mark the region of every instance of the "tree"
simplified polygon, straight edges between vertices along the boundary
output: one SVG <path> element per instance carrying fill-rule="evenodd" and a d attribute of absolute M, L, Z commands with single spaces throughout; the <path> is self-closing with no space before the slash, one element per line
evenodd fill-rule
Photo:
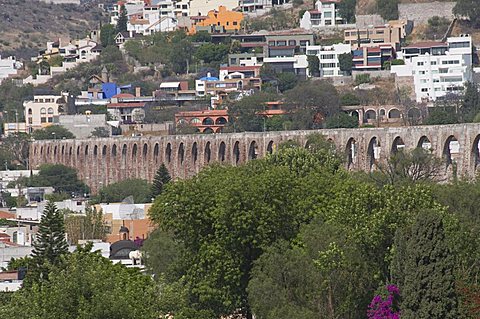
<path fill-rule="evenodd" d="M 228 108 L 228 113 L 231 124 L 236 132 L 249 131 L 255 131 L 259 132 L 264 130 L 264 121 L 262 117 L 257 114 L 260 112 L 265 111 L 267 102 L 274 101 L 277 97 L 273 94 L 261 92 L 245 97 L 237 101 L 231 102 Z"/>
<path fill-rule="evenodd" d="M 308 68 L 309 74 L 313 77 L 319 77 L 320 75 L 320 63 L 319 59 L 317 55 L 308 55 L 307 58 L 308 64 Z"/>
<path fill-rule="evenodd" d="M 103 138 L 111 136 L 110 135 L 110 133 L 108 129 L 104 127 L 96 127 L 92 133 L 91 132 L 91 137 Z"/>
<path fill-rule="evenodd" d="M 171 177 L 167 168 L 164 163 L 162 163 L 156 173 L 152 184 L 152 197 L 156 197 L 162 193 L 166 185 L 171 181 Z"/>
<path fill-rule="evenodd" d="M 32 137 L 36 140 L 62 139 L 73 139 L 76 137 L 69 130 L 64 127 L 60 125 L 51 125 L 47 127 L 42 129 L 35 130 L 32 135 Z"/>
<path fill-rule="evenodd" d="M 345 23 L 355 23 L 356 0 L 344 0 L 338 4 L 339 15 L 347 22 Z"/>
<path fill-rule="evenodd" d="M 381 295 L 376 295 L 370 304 L 369 309 L 367 313 L 369 319 L 400 319 L 399 302 L 400 292 L 398 288 L 394 285 L 388 285 L 386 288 L 388 295 L 385 297 Z"/>
<path fill-rule="evenodd" d="M 398 251 L 396 257 L 396 264 L 399 265 L 394 274 L 402 293 L 403 299 L 401 306 L 402 318 L 408 319 L 413 318 L 423 319 L 430 318 L 459 318 L 454 272 L 455 262 L 455 256 L 448 245 L 442 212 L 427 210 L 418 215 L 413 225 L 397 236 L 396 240 Z"/>
<path fill-rule="evenodd" d="M 480 24 L 480 11 L 479 11 L 477 6 L 478 4 L 476 0 L 457 0 L 456 4 L 453 10 L 453 13 L 458 16 L 464 17 L 468 17 L 469 20 L 473 27 L 478 27 Z"/>
<path fill-rule="evenodd" d="M 344 72 L 349 75 L 350 75 L 353 67 L 353 57 L 351 53 L 343 53 L 338 56 L 340 70 Z"/>
<path fill-rule="evenodd" d="M 2 144 L 0 146 L 0 163 L 7 163 L 7 168 L 12 169 L 27 168 L 28 160 L 28 150 L 29 140 L 28 135 L 20 133 L 16 134 L 12 134 L 7 137 L 3 138 Z"/>
<path fill-rule="evenodd" d="M 101 44 L 104 48 L 115 45 L 115 38 L 116 34 L 117 34 L 114 26 L 110 24 L 105 24 L 107 25 L 103 25 L 100 31 L 100 38 Z"/>
<path fill-rule="evenodd" d="M 335 128 L 357 128 L 358 126 L 358 118 L 350 115 L 344 112 L 341 112 L 335 115 L 326 119 L 326 128 L 332 129 Z"/>
<path fill-rule="evenodd" d="M 134 203 L 148 203 L 152 201 L 151 194 L 151 186 L 146 180 L 138 179 L 127 179 L 122 181 L 108 185 L 102 188 L 98 193 L 95 199 L 96 202 L 110 203 L 113 202 L 120 202 L 126 198 L 132 195 Z"/>
<path fill-rule="evenodd" d="M 54 187 L 56 193 L 65 193 L 84 196 L 85 193 L 88 193 L 89 189 L 83 182 L 78 179 L 77 171 L 73 168 L 68 167 L 60 164 L 44 164 L 39 167 L 39 173 L 30 177 L 26 182 L 29 187 L 47 186 Z"/>
<path fill-rule="evenodd" d="M 360 105 L 360 100 L 354 93 L 348 92 L 340 96 L 340 102 L 342 106 L 353 106 Z"/>
<path fill-rule="evenodd" d="M 448 29 L 450 24 L 450 21 L 444 17 L 434 16 L 430 18 L 429 17 L 427 28 L 425 32 L 425 36 L 429 39 L 435 40 L 437 39 L 441 39 Z"/>
<path fill-rule="evenodd" d="M 465 88 L 460 112 L 461 118 L 461 122 L 473 122 L 476 115 L 480 113 L 480 93 L 475 83 L 467 82 Z"/>
<path fill-rule="evenodd" d="M 293 73 L 288 72 L 284 72 L 277 75 L 278 86 L 278 90 L 283 93 L 284 92 L 288 90 L 293 89 L 296 85 L 298 81 L 297 76 Z"/>
<path fill-rule="evenodd" d="M 53 267 L 48 274 L 49 284 L 42 285 L 35 283 L 30 287 L 23 287 L 15 293 L 9 303 L 0 305 L 0 314 L 4 317 L 15 319 L 40 318 L 61 318 L 68 319 L 89 318 L 93 319 L 110 318 L 135 318 L 154 319 L 159 318 L 157 291 L 156 285 L 151 277 L 143 275 L 136 269 L 129 269 L 120 264 L 114 264 L 109 260 L 101 256 L 100 252 L 90 252 L 91 244 L 84 248 L 80 247 L 73 253 L 65 257 L 61 266 Z"/>
<path fill-rule="evenodd" d="M 212 66 L 217 66 L 226 61 L 228 55 L 229 49 L 228 45 L 220 43 L 221 44 L 208 43 L 204 43 L 196 50 L 195 57 L 203 62 Z"/>
<path fill-rule="evenodd" d="M 378 0 L 376 1 L 377 7 L 377 12 L 386 20 L 394 20 L 398 19 L 399 15 L 398 6 L 398 0 Z"/>
<path fill-rule="evenodd" d="M 68 235 L 68 241 L 72 244 L 78 244 L 78 240 L 88 240 L 97 239 L 103 240 L 106 235 L 104 222 L 103 217 L 103 213 L 101 209 L 97 211 L 95 208 L 90 207 L 86 209 L 85 215 L 80 215 L 75 213 L 71 211 L 65 211 L 65 228 Z"/>
<path fill-rule="evenodd" d="M 127 26 L 128 20 L 127 11 L 124 4 L 122 4 L 120 8 L 120 11 L 119 16 L 117 21 L 116 30 L 117 33 L 123 32 L 127 32 Z"/>
<path fill-rule="evenodd" d="M 58 265 L 61 261 L 62 255 L 68 254 L 68 245 L 66 240 L 64 224 L 64 215 L 59 211 L 54 203 L 49 201 L 44 210 L 41 219 L 36 239 L 33 244 L 32 254 L 34 267 L 34 276 L 38 275 L 40 277 L 34 279 L 45 279 L 48 274 L 47 269 L 52 265 Z"/>

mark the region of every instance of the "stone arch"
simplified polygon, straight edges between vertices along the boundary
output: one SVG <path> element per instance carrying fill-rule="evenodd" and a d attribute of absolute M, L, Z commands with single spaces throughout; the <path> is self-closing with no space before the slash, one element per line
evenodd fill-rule
<path fill-rule="evenodd" d="M 198 155 L 198 149 L 197 142 L 194 142 L 192 146 L 191 155 L 192 163 L 195 165 L 197 163 Z"/>
<path fill-rule="evenodd" d="M 397 136 L 394 140 L 392 144 L 391 151 L 391 153 L 392 155 L 397 153 L 397 152 L 402 150 L 405 148 L 405 144 L 403 140 L 400 136 Z"/>
<path fill-rule="evenodd" d="M 430 140 L 427 136 L 423 135 L 419 140 L 417 144 L 417 148 L 422 148 L 426 150 L 432 150 L 432 146 Z"/>
<path fill-rule="evenodd" d="M 267 146 L 267 150 L 266 148 L 268 154 L 273 154 L 273 150 L 274 152 L 275 145 L 274 141 L 271 140 L 268 144 Z"/>
<path fill-rule="evenodd" d="M 126 158 L 127 152 L 127 144 L 123 144 L 122 149 L 122 158 Z"/>
<path fill-rule="evenodd" d="M 476 170 L 477 170 L 479 166 L 480 162 L 480 146 L 479 148 L 480 140 L 480 135 L 477 135 L 475 139 L 474 140 L 472 147 L 472 165 L 475 171 Z"/>
<path fill-rule="evenodd" d="M 104 158 L 107 154 L 107 146 L 105 145 L 103 145 L 102 150 L 102 155 Z"/>
<path fill-rule="evenodd" d="M 171 161 L 171 156 L 172 150 L 171 143 L 168 143 L 165 151 L 165 161 L 166 159 L 167 163 L 170 163 Z"/>
<path fill-rule="evenodd" d="M 358 159 L 358 148 L 356 140 L 352 137 L 348 141 L 345 149 L 347 169 L 351 169 L 357 163 Z"/>
<path fill-rule="evenodd" d="M 65 145 L 62 145 L 61 152 L 62 157 L 65 153 Z M 36 149 L 35 150 L 36 152 Z"/>
<path fill-rule="evenodd" d="M 374 109 L 370 109 L 365 112 L 365 119 L 368 120 L 376 120 L 377 116 L 377 114 Z"/>
<path fill-rule="evenodd" d="M 454 160 L 453 155 L 458 153 L 459 149 L 459 145 L 458 140 L 454 135 L 450 135 L 446 140 L 444 144 L 443 151 L 443 156 L 447 168 L 452 164 L 453 164 Z"/>
<path fill-rule="evenodd" d="M 87 145 L 86 144 L 84 152 L 85 156 L 88 156 L 89 154 L 89 146 Z"/>
<path fill-rule="evenodd" d="M 379 158 L 380 144 L 379 139 L 375 136 L 370 139 L 367 150 L 367 162 L 368 168 L 369 170 L 373 170 Z"/>
<path fill-rule="evenodd" d="M 58 155 L 57 154 L 57 146 L 54 146 L 54 156 Z"/>
<path fill-rule="evenodd" d="M 399 119 L 401 118 L 401 114 L 400 110 L 396 108 L 393 108 L 389 110 L 388 114 L 388 118 L 391 119 Z"/>
<path fill-rule="evenodd" d="M 80 155 L 80 150 L 81 146 L 77 146 L 77 152 L 76 153 L 78 158 Z"/>
<path fill-rule="evenodd" d="M 379 118 L 382 118 L 386 116 L 386 110 L 382 108 L 379 110 Z"/>
<path fill-rule="evenodd" d="M 43 149 L 43 145 L 40 149 L 40 155 L 43 155 L 44 147 Z"/>
<path fill-rule="evenodd" d="M 96 158 L 98 154 L 98 147 L 96 144 L 94 147 L 93 154 Z"/>
<path fill-rule="evenodd" d="M 211 134 L 214 133 L 213 129 L 209 127 L 208 127 L 204 129 L 203 132 L 203 133 L 207 134 Z"/>
<path fill-rule="evenodd" d="M 203 125 L 214 125 L 215 123 L 213 119 L 209 117 L 207 117 L 203 119 L 202 124 Z"/>
<path fill-rule="evenodd" d="M 215 122 L 216 125 L 224 125 L 228 122 L 227 121 L 224 117 L 220 117 L 216 119 Z"/>
<path fill-rule="evenodd" d="M 208 164 L 210 162 L 211 158 L 211 143 L 209 142 L 207 142 L 205 146 L 204 158 L 204 162 Z"/>
<path fill-rule="evenodd" d="M 219 146 L 218 153 L 218 161 L 222 162 L 225 161 L 226 150 L 226 146 L 225 142 L 222 141 Z"/>
<path fill-rule="evenodd" d="M 237 165 L 239 164 L 240 160 L 240 152 L 239 141 L 234 142 L 233 153 L 234 164 Z"/>
<path fill-rule="evenodd" d="M 117 155 L 117 147 L 115 143 L 112 147 L 111 153 L 112 157 L 116 157 Z"/>
<path fill-rule="evenodd" d="M 142 153 L 143 159 L 146 160 L 148 153 L 148 144 L 146 143 L 144 143 Z"/>
<path fill-rule="evenodd" d="M 178 165 L 183 165 L 184 162 L 185 152 L 184 144 L 182 143 L 181 142 L 178 148 L 178 154 L 177 152 L 178 158 L 177 157 L 178 162 Z"/>
<path fill-rule="evenodd" d="M 153 156 L 154 154 L 154 160 L 156 164 L 158 164 L 159 154 L 159 144 L 157 143 L 155 143 L 154 147 L 154 151 Z"/>
<path fill-rule="evenodd" d="M 132 159 L 135 160 L 136 160 L 138 151 L 138 146 L 135 142 L 132 148 Z"/>
<path fill-rule="evenodd" d="M 251 160 L 256 159 L 258 155 L 258 146 L 256 142 L 254 141 L 253 140 L 250 144 L 248 154 L 248 159 Z"/>
<path fill-rule="evenodd" d="M 69 149 L 69 156 L 71 157 L 73 153 L 73 149 L 72 145 Z"/>

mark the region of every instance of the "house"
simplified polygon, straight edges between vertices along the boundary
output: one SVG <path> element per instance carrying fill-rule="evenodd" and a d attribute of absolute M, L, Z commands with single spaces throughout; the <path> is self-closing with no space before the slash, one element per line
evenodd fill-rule
<path fill-rule="evenodd" d="M 196 90 L 189 90 L 188 81 L 179 81 L 177 82 L 161 82 L 159 90 L 155 91 L 154 95 L 157 100 L 170 101 L 175 101 L 180 103 L 186 101 L 192 101 L 197 100 Z"/>
<path fill-rule="evenodd" d="M 406 20 L 395 20 L 381 26 L 370 26 L 363 28 L 353 28 L 344 30 L 344 43 L 351 44 L 353 49 L 356 49 L 360 47 L 371 46 L 376 46 L 380 44 L 391 44 L 396 50 L 400 50 L 400 45 L 409 33 L 409 22 Z"/>
<path fill-rule="evenodd" d="M 0 83 L 5 79 L 9 77 L 17 74 L 18 70 L 22 68 L 23 64 L 15 59 L 15 57 L 10 56 L 6 58 L 2 58 L 0 54 Z"/>
<path fill-rule="evenodd" d="M 263 60 L 264 56 L 263 51 L 260 53 L 261 52 L 257 53 L 252 52 L 252 53 L 247 52 L 243 53 L 239 53 L 229 54 L 228 57 L 228 65 L 231 66 L 259 66 L 263 65 Z"/>
<path fill-rule="evenodd" d="M 276 5 L 282 5 L 286 4 L 290 2 L 289 0 L 240 0 L 239 3 L 239 7 L 241 12 L 248 13 L 256 13 L 257 11 L 264 12 L 269 9 L 270 9 Z"/>
<path fill-rule="evenodd" d="M 26 125 L 29 133 L 33 130 L 40 129 L 45 127 L 51 125 L 58 120 L 58 116 L 66 111 L 66 107 L 68 98 L 68 93 L 63 93 L 59 95 L 47 92 L 41 95 L 40 94 L 34 95 L 33 101 L 27 101 L 23 103 L 25 111 Z"/>
<path fill-rule="evenodd" d="M 389 44 L 386 44 L 373 47 L 361 47 L 352 51 L 353 59 L 353 70 L 358 71 L 377 71 L 382 70 L 385 62 L 390 60 L 395 59 L 396 55 L 394 48 Z"/>
<path fill-rule="evenodd" d="M 343 76 L 344 72 L 340 70 L 339 56 L 343 54 L 347 54 L 351 53 L 351 48 L 350 44 L 344 44 L 340 43 L 329 46 L 319 46 L 315 45 L 307 47 L 307 55 L 316 55 L 319 60 L 319 77 L 328 77 Z"/>
<path fill-rule="evenodd" d="M 210 10 L 207 15 L 206 19 L 199 20 L 198 22 L 191 27 L 190 33 L 193 34 L 199 31 L 204 30 L 208 31 L 211 33 L 217 33 L 236 32 L 240 30 L 243 19 L 243 14 L 238 12 L 229 11 L 226 6 L 221 5 L 217 10 Z"/>
<path fill-rule="evenodd" d="M 311 32 L 307 32 L 304 30 L 284 30 L 280 31 L 275 31 L 269 32 L 264 35 L 266 44 L 264 47 L 264 55 L 269 58 L 276 57 L 292 57 L 299 54 L 305 54 L 307 46 L 314 43 L 314 34 Z"/>
<path fill-rule="evenodd" d="M 264 58 L 264 64 L 267 64 L 272 70 L 278 74 L 281 73 L 291 73 L 295 74 L 298 78 L 302 79 L 306 79 L 307 75 L 308 64 L 307 55 L 295 55 L 290 57 L 288 56 L 280 56 Z"/>
<path fill-rule="evenodd" d="M 174 10 L 174 3 L 169 1 L 165 4 L 161 4 L 149 6 L 144 6 L 141 13 L 130 17 L 127 23 L 127 30 L 131 35 L 134 34 L 150 35 L 156 32 L 165 32 L 174 31 L 178 24 L 177 18 L 175 17 Z"/>
<path fill-rule="evenodd" d="M 110 103 L 107 106 L 107 111 L 116 119 L 126 124 L 131 123 L 139 123 L 143 122 L 145 115 L 145 110 L 146 103 L 141 101 L 136 101 L 134 95 L 127 93 L 123 93 L 112 96 Z"/>
<path fill-rule="evenodd" d="M 260 78 L 260 74 L 261 66 L 224 66 L 220 68 L 219 74 L 219 78 L 222 82 L 227 79 L 235 79 L 256 78 Z"/>
<path fill-rule="evenodd" d="M 402 56 L 406 65 L 392 65 L 391 72 L 398 78 L 413 78 L 413 84 L 417 102 L 428 101 L 434 101 L 445 96 L 450 93 L 461 93 L 464 88 L 464 83 L 473 81 L 472 58 L 472 39 L 470 35 L 461 35 L 461 36 L 447 38 L 447 42 L 423 42 L 412 44 L 402 49 Z"/>
<path fill-rule="evenodd" d="M 228 115 L 227 110 L 223 109 L 213 110 L 191 111 L 179 112 L 175 114 L 175 122 L 177 126 L 188 125 L 197 128 L 198 132 L 203 133 L 217 133 L 221 132 L 222 128 L 228 123 Z"/>
<path fill-rule="evenodd" d="M 327 27 L 331 27 L 345 24 L 347 22 L 339 15 L 338 4 L 342 0 L 320 0 L 315 3 L 315 9 L 311 10 L 307 10 L 303 15 L 300 21 L 300 27 L 306 30 L 309 30 Z"/>

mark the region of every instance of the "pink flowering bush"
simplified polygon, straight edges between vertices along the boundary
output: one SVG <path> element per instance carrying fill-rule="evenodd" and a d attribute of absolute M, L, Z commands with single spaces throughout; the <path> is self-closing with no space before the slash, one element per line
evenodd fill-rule
<path fill-rule="evenodd" d="M 398 287 L 394 285 L 389 285 L 386 287 L 387 291 L 387 295 L 385 298 L 381 295 L 376 295 L 373 299 L 368 308 L 367 315 L 369 319 L 400 319 L 400 313 L 398 305 L 400 294 Z"/>

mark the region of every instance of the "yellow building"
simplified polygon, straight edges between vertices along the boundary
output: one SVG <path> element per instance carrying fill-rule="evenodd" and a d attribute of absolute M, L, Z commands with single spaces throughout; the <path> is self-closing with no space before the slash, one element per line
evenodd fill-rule
<path fill-rule="evenodd" d="M 234 32 L 240 30 L 243 18 L 243 13 L 238 12 L 230 11 L 224 6 L 219 6 L 219 10 L 212 10 L 208 12 L 207 16 L 203 19 L 191 19 L 194 21 L 198 21 L 191 27 L 190 33 L 194 34 L 198 31 L 207 31 L 213 33 Z"/>

